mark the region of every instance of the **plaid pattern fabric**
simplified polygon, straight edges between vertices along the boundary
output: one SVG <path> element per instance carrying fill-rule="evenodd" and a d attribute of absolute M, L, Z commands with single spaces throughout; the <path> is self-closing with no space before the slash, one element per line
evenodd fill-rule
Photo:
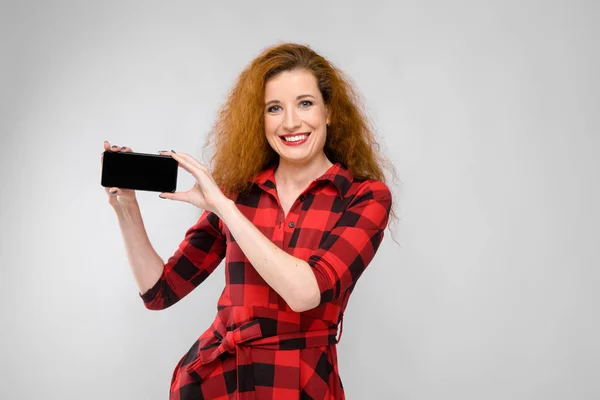
<path fill-rule="evenodd" d="M 178 248 L 166 263 L 163 274 L 153 287 L 140 296 L 148 309 L 160 310 L 175 304 L 206 279 L 225 258 L 226 284 L 217 305 L 217 315 L 211 327 L 199 337 L 175 367 L 170 385 L 170 400 L 211 399 L 344 399 L 343 385 L 338 372 L 336 339 L 348 299 L 358 279 L 373 258 L 383 238 L 391 206 L 391 193 L 382 181 L 355 179 L 343 165 L 336 163 L 321 177 L 313 181 L 294 203 L 285 219 L 279 205 L 274 176 L 275 165 L 253 178 L 254 185 L 249 193 L 238 195 L 235 202 L 238 208 L 263 234 L 279 247 L 299 259 L 306 260 L 314 272 L 321 294 L 319 307 L 300 313 L 294 312 L 274 290 L 270 288 L 251 265 L 222 221 L 212 212 L 204 211 L 195 225 L 188 230 Z"/>

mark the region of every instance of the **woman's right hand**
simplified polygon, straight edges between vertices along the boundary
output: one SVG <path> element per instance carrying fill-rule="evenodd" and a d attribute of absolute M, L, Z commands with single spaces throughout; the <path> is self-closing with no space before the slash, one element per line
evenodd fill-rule
<path fill-rule="evenodd" d="M 105 187 L 105 190 L 108 196 L 108 201 L 111 206 L 115 209 L 128 206 L 136 203 L 137 201 L 135 193 L 135 190 L 129 189 L 122 189 L 115 187 Z M 104 151 L 123 152 L 134 152 L 131 148 L 125 146 L 121 147 L 116 145 L 111 145 L 108 141 L 104 141 Z M 101 156 L 101 165 L 102 167 L 103 154 Z"/>

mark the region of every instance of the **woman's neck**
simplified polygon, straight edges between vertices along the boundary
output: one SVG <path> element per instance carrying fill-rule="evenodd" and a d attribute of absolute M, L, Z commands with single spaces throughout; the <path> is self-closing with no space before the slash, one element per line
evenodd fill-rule
<path fill-rule="evenodd" d="M 321 176 L 333 165 L 324 154 L 323 157 L 308 164 L 295 164 L 286 162 L 280 159 L 279 164 L 275 172 L 275 177 L 278 188 L 291 191 L 302 191 L 314 180 Z"/>

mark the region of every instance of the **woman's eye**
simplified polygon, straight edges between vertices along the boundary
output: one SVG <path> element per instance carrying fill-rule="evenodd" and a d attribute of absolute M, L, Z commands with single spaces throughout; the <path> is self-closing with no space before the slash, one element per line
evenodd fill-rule
<path fill-rule="evenodd" d="M 313 105 L 313 102 L 311 101 L 306 100 L 306 101 L 299 102 L 304 109 Z M 281 108 L 277 105 L 276 105 L 269 107 L 266 111 L 270 113 L 279 111 L 277 109 L 277 108 Z"/>

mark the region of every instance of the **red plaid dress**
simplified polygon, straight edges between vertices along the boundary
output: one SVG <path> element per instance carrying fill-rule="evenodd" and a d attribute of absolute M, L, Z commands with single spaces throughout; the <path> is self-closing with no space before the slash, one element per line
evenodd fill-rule
<path fill-rule="evenodd" d="M 374 180 L 357 180 L 339 162 L 312 183 L 296 200 L 285 219 L 277 195 L 273 166 L 255 176 L 252 191 L 236 197 L 236 206 L 267 238 L 291 255 L 306 261 L 312 267 L 321 293 L 321 301 L 319 307 L 300 313 L 294 312 L 274 290 L 270 288 L 251 265 L 222 221 L 212 212 L 204 211 L 195 225 L 190 228 L 175 253 L 166 263 L 163 274 L 154 286 L 141 296 L 146 307 L 153 310 L 165 309 L 180 300 L 206 279 L 225 258 L 226 285 L 217 305 L 217 314 L 212 326 L 199 337 L 175 367 L 170 386 L 170 400 L 211 399 L 344 399 L 343 387 L 338 371 L 336 346 L 338 330 L 348 298 L 361 274 L 373 258 L 383 238 L 391 204 L 391 194 L 385 183 Z"/>

